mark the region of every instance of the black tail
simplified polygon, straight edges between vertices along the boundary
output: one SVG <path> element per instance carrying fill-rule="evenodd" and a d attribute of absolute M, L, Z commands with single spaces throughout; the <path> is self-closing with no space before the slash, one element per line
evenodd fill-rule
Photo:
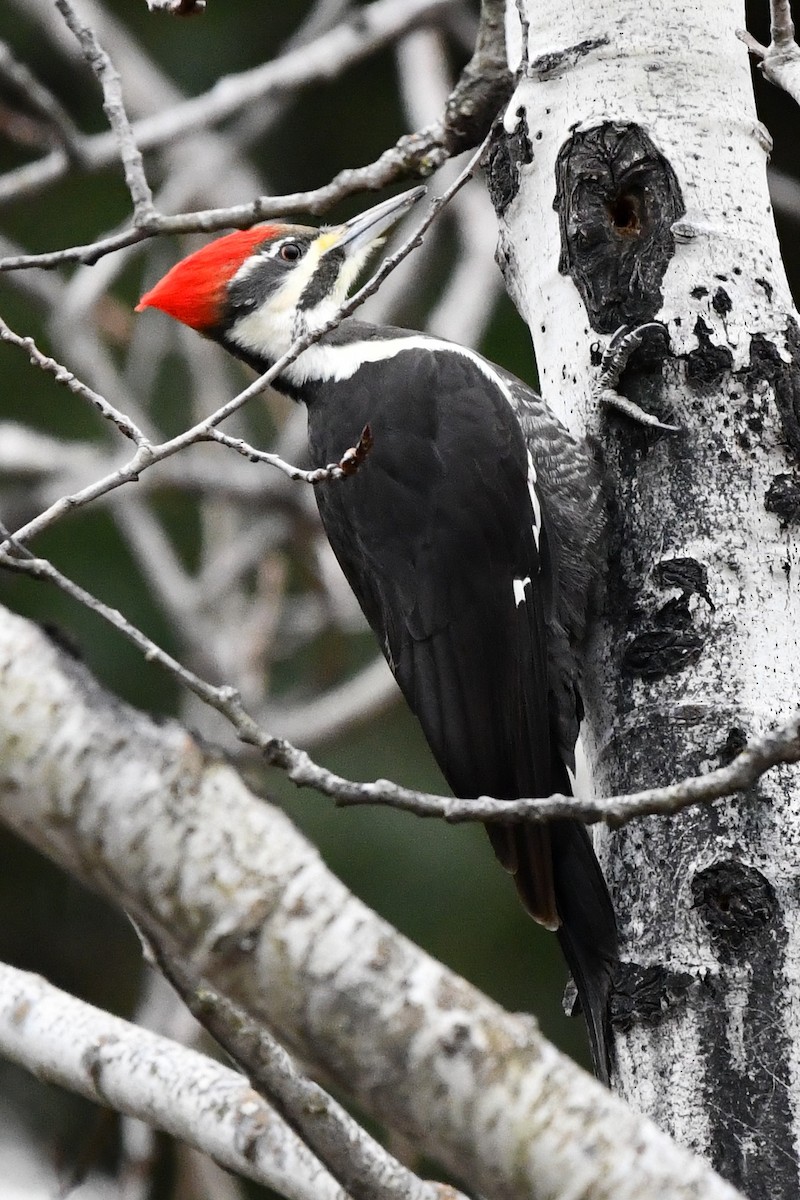
<path fill-rule="evenodd" d="M 587 830 L 583 823 L 565 820 L 551 823 L 549 827 L 551 841 L 555 897 L 561 924 L 557 933 L 563 953 L 573 977 L 587 1026 L 594 1072 L 608 1086 L 612 1051 L 609 1021 L 609 1004 L 612 975 L 618 959 L 618 940 L 615 916 L 608 891 Z"/>
<path fill-rule="evenodd" d="M 512 873 L 523 905 L 535 920 L 556 932 L 565 958 L 572 975 L 586 1022 L 594 1073 L 608 1086 L 612 1051 L 608 1012 L 612 977 L 618 958 L 618 941 L 615 915 L 609 894 L 587 830 L 583 822 L 559 820 L 545 824 L 517 824 L 486 826 L 495 851 L 504 866 Z M 555 785 L 554 790 L 566 792 L 569 785 Z"/>

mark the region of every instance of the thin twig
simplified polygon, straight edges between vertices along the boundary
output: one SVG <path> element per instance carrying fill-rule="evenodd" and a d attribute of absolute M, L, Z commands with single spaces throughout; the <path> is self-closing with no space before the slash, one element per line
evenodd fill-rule
<path fill-rule="evenodd" d="M 82 52 L 102 88 L 104 109 L 117 142 L 127 184 L 133 206 L 134 225 L 145 225 L 155 215 L 152 193 L 146 178 L 142 156 L 125 109 L 120 78 L 109 57 L 100 44 L 93 30 L 81 21 L 69 0 L 55 0 L 56 6 L 79 43 Z"/>
<path fill-rule="evenodd" d="M 345 450 L 340 460 L 323 467 L 311 469 L 302 469 L 287 462 L 277 454 L 258 450 L 242 439 L 229 436 L 216 429 L 209 430 L 208 439 L 232 449 L 253 463 L 261 463 L 273 466 L 294 481 L 301 481 L 314 485 L 332 480 L 345 478 L 355 473 L 368 454 L 373 444 L 370 426 L 366 425 L 356 445 Z"/>
<path fill-rule="evenodd" d="M 248 228 L 258 221 L 304 212 L 319 216 L 349 196 L 366 191 L 376 191 L 402 180 L 427 177 L 448 158 L 441 126 L 434 126 L 405 136 L 372 163 L 360 168 L 349 168 L 340 172 L 329 182 L 318 188 L 277 197 L 263 196 L 245 204 L 167 216 L 155 214 L 145 228 L 126 229 L 89 243 L 46 253 L 8 256 L 0 260 L 0 272 L 31 268 L 52 269 L 70 261 L 92 266 L 106 255 L 156 236 L 215 232 L 229 228 Z"/>
<path fill-rule="evenodd" d="M 125 617 L 62 574 L 48 561 L 34 557 L 0 527 L 10 550 L 0 550 L 0 566 L 50 582 L 113 626 L 142 652 L 147 661 L 155 663 L 229 721 L 241 741 L 258 749 L 268 765 L 282 769 L 297 786 L 306 786 L 334 799 L 338 806 L 381 805 L 453 823 L 528 821 L 539 822 L 562 818 L 578 819 L 588 824 L 603 822 L 614 828 L 645 815 L 672 815 L 689 806 L 708 804 L 753 786 L 766 771 L 778 765 L 800 762 L 800 715 L 753 741 L 725 767 L 660 788 L 608 798 L 582 798 L 556 794 L 545 798 L 525 798 L 507 801 L 491 798 L 455 799 L 409 789 L 384 779 L 368 783 L 353 782 L 315 763 L 307 753 L 262 729 L 246 710 L 236 689 L 228 686 L 215 687 L 170 656 Z"/>
<path fill-rule="evenodd" d="M 45 121 L 51 131 L 55 134 L 71 161 L 80 164 L 83 160 L 82 136 L 59 101 L 37 78 L 26 65 L 17 60 L 6 42 L 0 42 L 0 75 L 24 96 L 28 104 L 38 116 Z"/>
<path fill-rule="evenodd" d="M 494 115 L 504 96 L 507 79 L 498 66 L 487 28 L 495 32 L 496 15 L 491 11 L 497 0 L 485 0 L 481 29 L 485 31 L 473 62 L 493 71 L 491 87 L 483 75 L 479 82 L 467 68 L 446 105 L 445 120 L 403 137 L 370 165 L 345 169 L 320 188 L 278 197 L 263 196 L 245 204 L 168 216 L 152 211 L 145 222 L 96 241 L 47 253 L 18 255 L 0 260 L 0 272 L 36 267 L 50 269 L 71 261 L 91 266 L 104 256 L 157 235 L 214 232 L 226 228 L 248 228 L 257 222 L 298 211 L 321 215 L 347 196 L 366 191 L 377 191 L 396 181 L 427 177 L 454 153 L 470 148 L 484 133 L 488 114 Z M 107 156 L 98 161 L 98 139 L 86 139 L 84 154 L 90 167 L 105 165 Z M 0 179 L 0 199 L 18 194 L 13 174 Z M 20 168 L 20 186 L 27 192 L 31 188 L 37 164 Z M 42 159 L 43 182 L 51 182 L 60 175 L 57 164 Z M 148 127 L 141 122 L 134 125 L 132 132 L 144 148 L 149 148 Z M 268 65 L 277 71 L 283 57 Z M 232 91 L 234 79 L 225 81 Z M 377 24 L 377 14 L 370 11 Z"/>
<path fill-rule="evenodd" d="M 142 152 L 160 148 L 170 142 L 218 123 L 255 103 L 264 104 L 266 96 L 289 94 L 316 82 L 328 82 L 349 67 L 358 63 L 415 26 L 434 19 L 453 4 L 455 0 L 374 0 L 348 19 L 311 41 L 259 67 L 220 80 L 208 92 L 168 107 L 156 115 L 139 120 L 132 125 L 135 142 Z M 71 165 L 61 151 L 55 151 L 43 159 L 0 177 L 0 200 L 26 195 L 62 177 Z M 85 139 L 83 146 L 87 165 L 95 170 L 105 167 L 115 160 L 119 152 L 116 137 L 112 132 Z"/>
<path fill-rule="evenodd" d="M 792 20 L 789 0 L 770 0 L 771 25 L 770 29 L 771 39 L 769 46 L 764 46 L 745 30 L 737 30 L 736 34 L 755 58 L 759 60 L 759 66 L 766 79 L 787 92 L 800 105 L 800 48 L 795 41 L 795 28 Z"/>
<path fill-rule="evenodd" d="M 260 393 L 309 347 L 337 326 L 377 290 L 383 281 L 421 242 L 424 234 L 443 208 L 464 185 L 478 165 L 485 146 L 484 141 L 451 185 L 439 196 L 433 199 L 425 215 L 407 240 L 391 255 L 386 258 L 370 278 L 327 322 L 296 340 L 287 352 L 268 370 L 241 392 L 209 416 L 182 433 L 159 445 L 146 442 L 140 444 L 133 458 L 113 472 L 83 489 L 59 500 L 15 532 L 14 537 L 18 543 L 27 542 L 70 511 L 83 506 L 125 484 L 137 480 L 146 469 L 174 455 L 188 446 L 209 439 L 211 431 Z"/>
<path fill-rule="evenodd" d="M 131 419 L 112 405 L 103 397 L 85 384 L 63 365 L 40 351 L 31 337 L 17 335 L 0 316 L 0 340 L 17 346 L 27 353 L 31 363 L 54 377 L 57 382 L 67 387 L 72 393 L 85 399 L 106 419 L 114 423 L 123 435 L 131 440 L 138 446 L 149 444 L 147 437 Z"/>

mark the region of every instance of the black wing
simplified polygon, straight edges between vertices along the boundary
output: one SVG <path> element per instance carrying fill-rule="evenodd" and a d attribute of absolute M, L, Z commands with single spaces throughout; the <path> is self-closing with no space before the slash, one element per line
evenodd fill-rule
<path fill-rule="evenodd" d="M 315 462 L 332 461 L 370 424 L 374 447 L 353 478 L 324 485 L 317 492 L 325 532 L 454 793 L 463 797 L 545 795 L 567 783 L 552 740 L 546 641 L 547 611 L 551 604 L 546 531 L 530 497 L 528 451 L 506 393 L 469 358 L 457 353 L 407 350 L 386 363 L 369 364 L 309 405 L 310 437 Z M 528 874 L 525 899 L 534 914 L 550 926 L 557 924 L 545 829 L 525 831 L 523 855 L 508 830 L 497 828 L 491 837 L 504 866 Z"/>
<path fill-rule="evenodd" d="M 309 434 L 314 462 L 335 461 L 369 423 L 374 447 L 353 477 L 323 485 L 316 491 L 321 514 L 332 547 L 453 792 L 462 798 L 486 794 L 508 799 L 570 791 L 565 763 L 571 759 L 579 718 L 575 652 L 563 623 L 570 603 L 557 604 L 558 561 L 551 561 L 551 547 L 561 544 L 548 534 L 547 515 L 531 496 L 528 449 L 502 377 L 494 379 L 472 359 L 456 352 L 407 349 L 390 360 L 362 366 L 352 377 L 309 396 Z M 488 831 L 498 858 L 512 873 L 524 904 L 533 917 L 557 931 L 586 1013 L 596 1072 L 608 1079 L 607 997 L 618 946 L 613 909 L 585 827 L 570 820 L 548 825 L 491 826 Z"/>

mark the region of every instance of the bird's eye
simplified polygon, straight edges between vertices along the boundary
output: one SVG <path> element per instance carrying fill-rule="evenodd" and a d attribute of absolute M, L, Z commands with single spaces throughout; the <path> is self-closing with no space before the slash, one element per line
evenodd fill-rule
<path fill-rule="evenodd" d="M 280 257 L 287 262 L 297 262 L 302 255 L 302 248 L 297 242 L 286 242 L 280 249 Z"/>

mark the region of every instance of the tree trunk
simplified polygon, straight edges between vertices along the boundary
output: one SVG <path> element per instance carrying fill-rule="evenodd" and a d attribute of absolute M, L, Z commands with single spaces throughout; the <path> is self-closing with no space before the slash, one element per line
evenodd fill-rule
<path fill-rule="evenodd" d="M 501 257 L 508 285 L 532 331 L 543 395 L 573 430 L 596 434 L 605 454 L 613 528 L 607 599 L 587 670 L 585 738 L 592 786 L 601 796 L 671 781 L 725 761 L 748 737 L 792 712 L 800 692 L 798 561 L 795 527 L 800 508 L 800 335 L 776 240 L 766 184 L 767 134 L 756 118 L 747 54 L 734 32 L 745 24 L 743 6 L 730 0 L 694 3 L 575 0 L 548 6 L 509 2 L 507 29 L 512 67 L 522 62 L 518 86 L 488 157 L 488 177 L 501 223 Z M 751 1197 L 797 1197 L 800 1184 L 795 1148 L 800 1104 L 800 963 L 797 854 L 800 832 L 795 775 L 783 768 L 740 799 L 669 820 L 647 819 L 601 840 L 623 939 L 623 962 L 612 1007 L 617 1059 L 615 1084 L 625 1097 L 699 1152 Z M 623 381 L 626 394 L 681 432 L 657 433 L 600 410 L 591 390 L 607 334 L 652 320 L 661 322 L 634 356 Z"/>

